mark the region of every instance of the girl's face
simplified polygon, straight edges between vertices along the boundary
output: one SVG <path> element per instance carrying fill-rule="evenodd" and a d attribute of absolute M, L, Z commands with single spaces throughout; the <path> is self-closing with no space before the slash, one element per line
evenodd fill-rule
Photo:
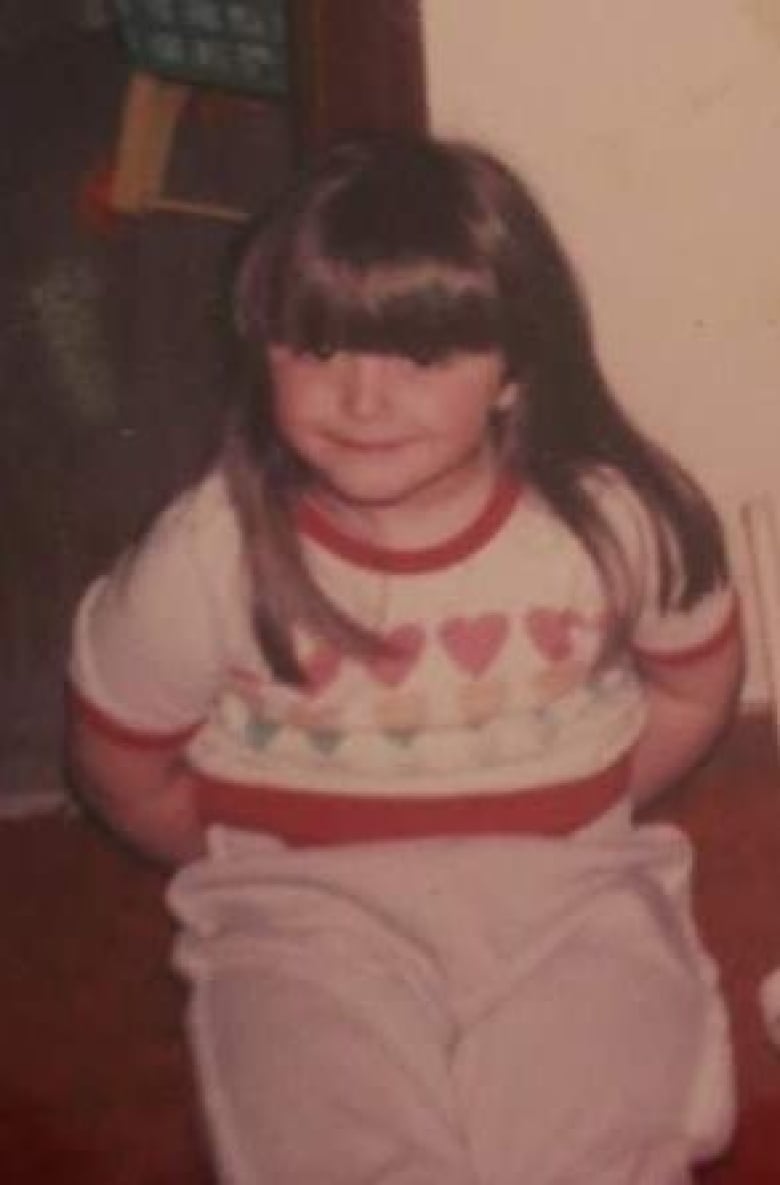
<path fill-rule="evenodd" d="M 489 421 L 493 411 L 507 408 L 516 395 L 515 385 L 506 381 L 504 357 L 497 351 L 457 352 L 434 362 L 419 362 L 400 355 L 338 351 L 328 356 L 297 352 L 285 345 L 273 345 L 269 352 L 277 424 L 284 439 L 311 468 L 322 488 L 351 510 L 389 509 L 416 513 L 423 509 L 444 508 L 449 499 L 460 500 L 472 484 L 481 486 L 496 466 Z"/>

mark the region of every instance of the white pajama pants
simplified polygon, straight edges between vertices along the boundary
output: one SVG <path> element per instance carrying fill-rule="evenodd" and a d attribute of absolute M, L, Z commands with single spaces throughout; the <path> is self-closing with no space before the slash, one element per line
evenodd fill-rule
<path fill-rule="evenodd" d="M 209 856 L 176 875 L 168 899 L 181 926 L 174 962 L 191 983 L 190 1032 L 219 1179 L 225 1185 L 684 1185 L 692 1163 L 716 1154 L 729 1143 L 734 1117 L 730 1042 L 715 970 L 697 938 L 689 908 L 690 848 L 672 827 L 651 825 L 610 837 L 441 839 L 293 851 L 266 837 L 214 829 Z"/>

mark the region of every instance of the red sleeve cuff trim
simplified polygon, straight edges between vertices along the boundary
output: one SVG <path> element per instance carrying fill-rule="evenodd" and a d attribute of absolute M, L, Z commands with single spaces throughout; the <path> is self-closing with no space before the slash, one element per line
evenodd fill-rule
<path fill-rule="evenodd" d="M 68 709 L 78 718 L 113 742 L 130 747 L 144 749 L 166 748 L 172 745 L 186 742 L 193 736 L 200 726 L 200 721 L 192 725 L 172 731 L 160 732 L 149 731 L 124 724 L 108 714 L 85 697 L 69 682 L 67 689 Z"/>
<path fill-rule="evenodd" d="M 732 609 L 722 626 L 710 637 L 695 645 L 681 650 L 665 652 L 634 646 L 633 651 L 638 658 L 644 661 L 664 666 L 685 665 L 705 658 L 716 652 L 736 635 L 742 634 L 742 620 L 739 605 L 736 598 Z"/>

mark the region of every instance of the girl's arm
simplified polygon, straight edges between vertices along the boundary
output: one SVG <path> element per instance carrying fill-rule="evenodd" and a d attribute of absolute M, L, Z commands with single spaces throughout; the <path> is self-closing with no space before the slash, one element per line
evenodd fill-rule
<path fill-rule="evenodd" d="M 704 757 L 733 713 L 743 677 L 744 651 L 740 630 L 734 628 L 715 650 L 679 663 L 637 657 L 637 667 L 646 687 L 648 707 L 647 723 L 636 749 L 629 791 L 638 806 L 646 803 L 674 784 Z"/>
<path fill-rule="evenodd" d="M 160 743 L 150 747 L 135 747 L 113 739 L 85 718 L 74 713 L 68 724 L 66 751 L 69 768 L 79 797 L 114 831 L 147 857 L 167 865 L 180 865 L 202 854 L 205 846 L 204 830 L 199 821 L 195 803 L 195 780 L 184 758 L 181 741 Z"/>

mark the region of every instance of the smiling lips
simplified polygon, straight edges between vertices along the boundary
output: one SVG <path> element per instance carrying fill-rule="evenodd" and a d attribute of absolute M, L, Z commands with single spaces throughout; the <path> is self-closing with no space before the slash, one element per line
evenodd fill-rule
<path fill-rule="evenodd" d="M 411 443 L 408 439 L 388 440 L 356 440 L 333 436 L 331 440 L 333 444 L 342 449 L 353 452 L 372 452 L 379 453 L 390 452 L 401 448 Z"/>

